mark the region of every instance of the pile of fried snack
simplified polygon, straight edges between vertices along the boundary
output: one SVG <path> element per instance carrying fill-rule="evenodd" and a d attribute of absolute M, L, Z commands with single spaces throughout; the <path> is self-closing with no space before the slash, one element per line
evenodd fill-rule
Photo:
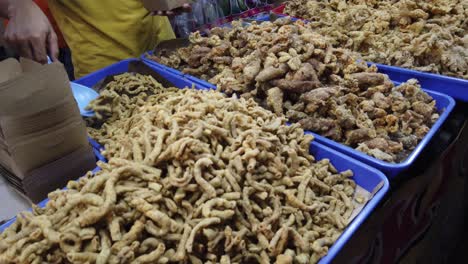
<path fill-rule="evenodd" d="M 431 0 L 425 1 L 411 0 L 292 0 L 287 2 L 284 12 L 289 15 L 310 20 L 312 28 L 322 34 L 330 36 L 335 47 L 344 47 L 360 53 L 366 61 L 392 65 L 461 78 L 468 79 L 468 0 Z"/>
<path fill-rule="evenodd" d="M 246 263 L 316 263 L 328 250 L 345 228 L 355 208 L 354 202 L 363 203 L 365 198 L 355 195 L 356 186 L 351 171 L 338 172 L 328 160 L 315 161 L 308 151 L 312 137 L 305 134 L 298 125 L 287 126 L 284 119 L 258 106 L 252 99 L 239 99 L 214 91 L 164 89 L 156 83 L 137 96 L 127 96 L 117 108 L 125 112 L 114 111 L 99 129 L 98 140 L 105 143 L 105 154 L 110 162 L 100 165 L 102 170 L 93 175 L 89 174 L 78 181 L 68 183 L 68 189 L 51 193 L 46 207 L 20 214 L 15 223 L 0 236 L 0 263 Z M 136 82 L 155 83 L 151 77 L 125 74 L 108 85 L 109 89 L 132 90 Z M 93 102 L 92 110 L 115 104 L 110 100 L 106 103 Z M 146 102 L 132 99 L 145 97 Z"/>
<path fill-rule="evenodd" d="M 387 76 L 378 72 L 375 66 L 369 67 L 349 50 L 333 47 L 328 38 L 314 32 L 310 25 L 300 21 L 292 22 L 288 19 L 281 19 L 274 22 L 255 23 L 245 28 L 238 22 L 233 22 L 233 29 L 214 28 L 209 36 L 204 37 L 197 33 L 190 36 L 191 45 L 165 54 L 161 57 L 152 57 L 157 61 L 207 80 L 217 85 L 218 89 L 230 95 L 235 93 L 246 99 L 253 98 L 262 106 L 280 115 L 284 113 L 290 121 L 300 123 L 305 130 L 310 130 L 359 150 L 379 159 L 390 162 L 399 162 L 405 159 L 427 133 L 439 116 L 433 99 L 423 91 L 416 80 L 411 80 L 396 87 Z"/>

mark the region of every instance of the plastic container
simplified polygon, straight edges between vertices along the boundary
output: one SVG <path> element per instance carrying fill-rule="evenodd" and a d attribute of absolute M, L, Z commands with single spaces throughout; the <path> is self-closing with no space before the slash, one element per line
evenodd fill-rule
<path fill-rule="evenodd" d="M 418 157 L 448 117 L 455 107 L 455 100 L 449 96 L 439 93 L 427 90 L 425 90 L 436 102 L 436 106 L 439 112 L 443 112 L 437 122 L 432 127 L 430 130 L 417 146 L 405 160 L 399 163 L 393 163 L 387 162 L 377 159 L 343 144 L 334 141 L 319 135 L 315 133 L 309 132 L 315 136 L 316 141 L 337 150 L 380 170 L 383 172 L 391 179 L 395 177 L 408 168 L 409 168 Z M 398 84 L 400 83 L 396 82 L 394 83 Z"/>
<path fill-rule="evenodd" d="M 385 173 L 389 178 L 393 178 L 409 167 L 416 159 L 420 155 L 424 148 L 429 142 L 450 114 L 455 106 L 455 101 L 451 97 L 441 93 L 433 92 L 439 87 L 434 87 L 434 85 L 430 85 L 432 89 L 428 91 L 424 85 L 422 85 L 423 89 L 437 101 L 436 107 L 441 112 L 444 110 L 439 119 L 433 126 L 429 132 L 408 157 L 407 159 L 400 163 L 392 163 L 379 160 L 364 153 L 342 144 L 326 138 L 317 134 L 312 133 L 316 138 L 317 141 L 325 145 L 335 149 L 374 167 Z M 172 69 L 174 73 L 178 73 L 180 76 L 184 76 L 192 81 L 209 88 L 216 89 L 216 86 L 192 76 L 184 75 L 179 71 Z M 402 77 L 395 81 L 390 74 L 390 79 L 397 85 L 399 85 Z M 386 73 L 386 70 L 381 71 L 379 66 L 379 72 Z M 163 65 L 159 64 L 160 67 L 168 67 Z M 385 68 L 390 66 L 381 65 Z M 441 88 L 445 86 L 440 83 Z M 392 68 L 402 69 L 396 67 L 390 67 Z"/>
<path fill-rule="evenodd" d="M 151 65 L 157 68 L 161 68 L 172 73 L 185 78 L 196 84 L 197 87 L 200 87 L 212 89 L 216 89 L 216 85 L 215 85 L 191 75 L 182 73 L 182 72 L 176 69 L 169 67 L 147 58 L 148 55 L 152 55 L 153 53 L 154 52 L 150 51 L 142 55 L 141 56 L 141 60 L 143 60 L 146 64 Z"/>
<path fill-rule="evenodd" d="M 371 167 L 353 159 L 351 159 L 345 155 L 320 144 L 316 142 L 313 142 L 310 147 L 310 153 L 314 155 L 317 160 L 328 158 L 339 171 L 350 169 L 354 172 L 354 179 L 357 184 L 369 192 L 374 194 L 373 198 L 366 204 L 360 213 L 356 216 L 329 250 L 327 255 L 321 259 L 319 263 L 329 263 L 346 244 L 356 231 L 369 216 L 374 209 L 384 197 L 389 189 L 389 182 L 383 174 L 377 170 Z M 0 233 L 14 222 L 14 218 L 0 227 Z M 46 200 L 37 205 L 43 208 L 49 200 Z M 97 167 L 93 172 L 100 170 Z"/>
<path fill-rule="evenodd" d="M 378 68 L 380 72 L 387 74 L 393 81 L 403 82 L 409 79 L 413 78 L 417 79 L 420 83 L 422 87 L 426 89 L 438 92 L 449 95 L 456 99 L 461 101 L 468 102 L 468 81 L 460 78 L 456 78 L 443 75 L 436 74 L 417 71 L 394 66 L 390 66 L 381 64 L 375 64 Z"/>
<path fill-rule="evenodd" d="M 98 161 L 107 162 L 107 160 L 101 153 L 102 148 L 103 150 L 103 146 L 98 143 L 98 142 L 93 139 L 89 137 L 88 136 L 88 141 L 89 141 L 93 149 L 95 155 Z"/>
<path fill-rule="evenodd" d="M 310 149 L 310 153 L 314 155 L 317 160 L 320 160 L 325 158 L 329 159 L 339 172 L 350 169 L 354 172 L 354 179 L 358 185 L 371 193 L 376 193 L 373 197 L 347 227 L 342 234 L 337 240 L 329 249 L 328 254 L 319 261 L 320 264 L 330 263 L 334 258 L 346 244 L 353 235 L 368 217 L 383 198 L 388 191 L 390 185 L 388 179 L 379 171 L 369 166 L 351 158 L 341 153 L 316 142 L 312 142 Z"/>
<path fill-rule="evenodd" d="M 107 76 L 112 75 L 128 72 L 129 68 L 129 63 L 133 61 L 140 61 L 137 59 L 127 59 L 111 65 L 104 68 L 95 72 L 85 76 L 75 81 L 76 83 L 90 87 L 92 87 Z M 182 88 L 195 86 L 195 88 L 200 89 L 206 89 L 206 87 L 190 80 L 188 78 L 182 77 L 178 74 L 174 73 L 167 67 L 158 67 L 149 63 L 143 62 L 156 72 L 166 79 L 171 82 L 177 87 Z M 92 139 L 88 137 L 89 141 L 93 147 L 95 154 L 99 161 L 107 162 L 106 158 L 99 152 L 104 148 L 99 143 Z"/>
<path fill-rule="evenodd" d="M 87 75 L 75 81 L 75 83 L 81 84 L 90 87 L 92 87 L 107 76 L 112 75 L 128 72 L 129 68 L 129 63 L 133 61 L 139 61 L 139 59 L 126 59 L 106 67 L 93 73 Z M 169 67 L 156 67 L 152 64 L 143 61 L 146 65 L 179 88 L 190 87 L 194 85 L 199 89 L 207 89 L 203 86 L 197 86 L 197 84 L 186 78 L 174 73 L 167 68 Z"/>
<path fill-rule="evenodd" d="M 392 66 L 369 62 L 369 64 L 374 64 L 379 68 L 379 72 L 389 75 L 390 79 L 394 81 L 403 82 L 412 78 L 418 79 L 422 87 L 426 89 L 442 93 L 449 95 L 458 100 L 468 102 L 468 80 L 437 74 L 417 71 L 396 66 Z M 273 13 L 281 17 L 287 16 L 284 12 L 285 6 L 284 4 L 272 10 Z M 255 20 L 262 21 L 270 21 L 270 15 L 266 15 L 264 16 L 256 17 Z M 298 18 L 292 18 L 293 22 Z"/>

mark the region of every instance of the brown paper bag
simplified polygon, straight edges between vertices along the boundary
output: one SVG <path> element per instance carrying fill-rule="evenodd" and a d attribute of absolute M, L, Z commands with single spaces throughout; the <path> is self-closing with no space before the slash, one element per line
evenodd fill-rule
<path fill-rule="evenodd" d="M 95 166 L 94 154 L 88 142 L 86 128 L 80 114 L 72 93 L 66 72 L 61 64 L 57 63 L 42 65 L 29 60 L 22 59 L 20 63 L 15 60 L 8 60 L 0 62 L 0 165 L 10 172 L 6 177 L 9 183 L 17 190 L 24 193 L 34 201 L 39 201 L 45 198 L 47 193 L 55 189 L 64 187 L 67 181 L 80 176 Z"/>
<path fill-rule="evenodd" d="M 9 151 L 20 171 L 23 174 L 33 169 L 44 165 L 68 154 L 81 147 L 89 145 L 87 138 L 87 134 L 82 120 L 81 120 L 66 124 L 62 127 L 54 127 L 49 130 L 15 139 L 16 141 L 9 146 Z"/>
<path fill-rule="evenodd" d="M 4 82 L 0 84 L 0 117 L 11 116 L 23 116 L 32 115 L 51 108 L 55 103 L 64 99 L 73 97 L 68 78 L 62 64 L 50 64 L 42 66 L 38 71 L 24 73 L 17 77 Z M 3 61 L 0 65 L 0 73 L 4 68 Z"/>
<path fill-rule="evenodd" d="M 66 156 L 44 166 L 31 171 L 23 180 L 23 187 L 26 194 L 35 204 L 47 198 L 48 193 L 55 190 L 64 188 L 69 181 L 74 180 L 86 174 L 90 170 L 96 168 L 96 163 L 94 155 L 90 146 L 85 146 L 78 149 Z M 52 182 L 51 179 L 55 179 Z"/>

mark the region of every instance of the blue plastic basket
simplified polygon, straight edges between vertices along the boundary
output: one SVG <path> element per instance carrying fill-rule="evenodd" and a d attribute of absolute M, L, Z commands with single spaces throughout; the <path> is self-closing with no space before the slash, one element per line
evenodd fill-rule
<path fill-rule="evenodd" d="M 95 155 L 98 161 L 107 162 L 107 160 L 101 153 L 102 148 L 103 150 L 103 146 L 101 145 L 93 139 L 89 137 L 88 136 L 88 141 L 89 141 L 93 149 Z"/>
<path fill-rule="evenodd" d="M 129 68 L 129 63 L 135 61 L 140 61 L 137 59 L 127 59 L 114 64 L 113 64 L 95 72 L 85 76 L 75 81 L 76 83 L 90 87 L 92 87 L 102 80 L 108 76 L 128 72 Z M 156 72 L 179 88 L 192 87 L 193 85 L 198 89 L 206 89 L 206 87 L 188 79 L 189 78 L 182 77 L 178 74 L 172 72 L 170 68 L 166 67 L 159 67 L 147 62 L 143 62 Z M 107 162 L 106 158 L 100 152 L 104 147 L 91 138 L 87 137 L 89 141 L 93 147 L 95 154 L 99 161 Z"/>
<path fill-rule="evenodd" d="M 437 74 L 417 71 L 400 67 L 368 62 L 369 65 L 374 64 L 377 66 L 380 72 L 388 75 L 392 81 L 403 82 L 413 78 L 418 79 L 422 87 L 426 89 L 442 93 L 449 95 L 458 100 L 468 102 L 468 80 Z M 253 19 L 263 22 L 271 20 L 269 15 L 259 16 Z M 291 18 L 292 22 L 298 20 L 297 18 Z M 276 15 L 280 17 L 286 17 L 283 15 Z"/>
<path fill-rule="evenodd" d="M 350 169 L 354 172 L 353 178 L 358 185 L 374 195 L 370 201 L 366 204 L 360 213 L 356 216 L 329 250 L 328 253 L 319 263 L 329 263 L 347 243 L 352 236 L 368 217 L 374 209 L 384 197 L 389 189 L 389 183 L 386 177 L 379 171 L 369 166 L 350 158 L 345 155 L 320 144 L 316 142 L 312 142 L 310 148 L 310 153 L 314 155 L 317 160 L 325 159 L 329 159 L 336 168 L 337 170 L 342 171 Z M 15 218 L 0 226 L 0 233 L 2 232 L 15 221 Z M 47 199 L 37 205 L 40 207 L 44 207 L 48 201 Z M 93 172 L 97 172 L 101 168 L 96 168 Z"/>
<path fill-rule="evenodd" d="M 373 197 L 347 227 L 342 234 L 332 246 L 329 250 L 327 255 L 320 260 L 318 264 L 330 263 L 346 244 L 353 235 L 368 217 L 383 198 L 388 191 L 390 186 L 388 179 L 379 171 L 365 164 L 351 158 L 341 153 L 316 142 L 312 142 L 310 149 L 310 153 L 314 155 L 317 160 L 328 158 L 338 171 L 342 171 L 350 169 L 354 172 L 353 178 L 359 186 L 360 186 L 371 193 L 376 193 Z"/>
<path fill-rule="evenodd" d="M 423 150 L 453 110 L 455 106 L 455 101 L 451 97 L 441 93 L 435 92 L 433 90 L 428 90 L 423 85 L 425 93 L 426 92 L 436 100 L 436 107 L 441 112 L 443 111 L 439 119 L 433 126 L 429 132 L 408 157 L 407 159 L 400 163 L 392 163 L 379 160 L 364 153 L 342 144 L 326 138 L 315 133 L 311 133 L 315 136 L 317 141 L 325 145 L 338 150 L 344 153 L 376 168 L 384 172 L 389 178 L 393 178 L 411 166 L 411 165 L 422 152 Z M 196 77 L 184 75 L 193 82 L 197 82 L 208 87 L 212 88 L 216 86 L 196 78 Z M 394 80 L 391 75 L 390 78 L 398 86 L 401 82 L 398 80 Z M 179 74 L 179 76 L 185 76 L 180 72 L 173 69 L 174 74 Z M 162 67 L 168 67 L 158 64 Z"/>
<path fill-rule="evenodd" d="M 377 159 L 343 144 L 339 143 L 327 138 L 311 132 L 307 132 L 314 135 L 316 141 L 337 150 L 380 170 L 383 172 L 391 179 L 395 177 L 411 166 L 446 120 L 455 107 L 455 100 L 449 96 L 439 93 L 427 90 L 425 90 L 436 102 L 436 106 L 439 112 L 443 112 L 440 117 L 423 139 L 405 160 L 400 163 L 393 163 L 387 162 Z"/>
<path fill-rule="evenodd" d="M 142 55 L 141 54 L 141 59 L 146 63 L 155 67 L 164 69 L 172 73 L 182 77 L 186 78 L 197 85 L 197 86 L 212 89 L 216 89 L 216 85 L 210 83 L 206 81 L 188 74 L 185 74 L 178 70 L 159 63 L 147 58 L 148 55 L 152 55 L 153 53 L 154 52 L 150 51 L 146 53 Z"/>
<path fill-rule="evenodd" d="M 456 99 L 461 101 L 468 102 L 468 80 L 430 73 L 416 71 L 399 67 L 391 66 L 380 64 L 374 64 L 378 67 L 379 71 L 389 76 L 391 80 L 399 82 L 404 82 L 409 79 L 413 78 L 417 79 L 420 83 L 422 87 L 426 89 L 438 92 L 449 95 Z"/>
<path fill-rule="evenodd" d="M 140 61 L 139 59 L 126 59 L 106 67 L 93 73 L 87 75 L 75 81 L 76 83 L 90 87 L 92 87 L 100 81 L 106 77 L 110 75 L 114 75 L 123 73 L 128 72 L 129 68 L 129 62 Z M 177 87 L 182 88 L 195 86 L 195 88 L 202 89 L 206 89 L 205 86 L 198 85 L 198 83 L 194 82 L 189 79 L 182 76 L 181 78 L 180 74 L 175 73 L 168 67 L 157 67 L 153 64 L 143 61 L 146 65 L 166 79 Z"/>

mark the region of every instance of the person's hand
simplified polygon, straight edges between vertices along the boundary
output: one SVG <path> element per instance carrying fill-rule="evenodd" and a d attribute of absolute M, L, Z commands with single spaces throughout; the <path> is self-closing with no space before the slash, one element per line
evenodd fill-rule
<path fill-rule="evenodd" d="M 191 12 L 191 4 L 184 4 L 183 6 L 172 10 L 166 11 L 156 11 L 152 12 L 152 15 L 161 16 L 169 16 L 169 17 L 178 15 L 179 14 L 185 12 Z"/>
<path fill-rule="evenodd" d="M 35 60 L 36 61 L 42 63 L 47 63 L 47 56 L 48 54 L 53 61 L 58 61 L 58 46 L 57 37 L 47 17 L 33 1 L 29 0 L 15 0 L 9 16 L 9 22 L 5 30 L 5 40 L 9 46 L 15 50 L 20 56 Z"/>

